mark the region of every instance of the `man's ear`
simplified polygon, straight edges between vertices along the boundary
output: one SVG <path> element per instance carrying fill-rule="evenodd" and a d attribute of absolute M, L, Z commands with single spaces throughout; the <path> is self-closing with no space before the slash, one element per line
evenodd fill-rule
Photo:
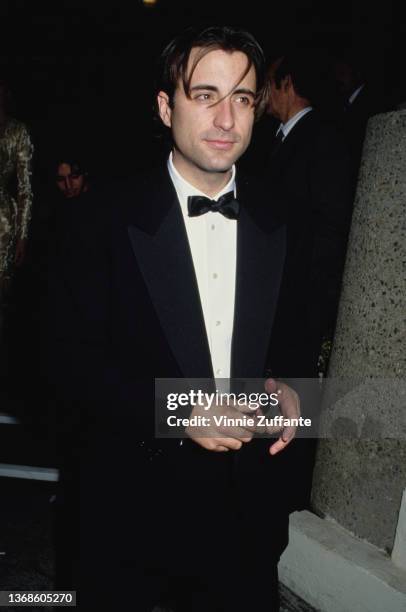
<path fill-rule="evenodd" d="M 159 91 L 157 97 L 157 101 L 159 112 L 160 117 L 165 126 L 169 128 L 171 127 L 171 118 L 172 110 L 170 106 L 169 100 L 169 96 L 163 91 Z"/>
<path fill-rule="evenodd" d="M 282 80 L 281 86 L 285 92 L 288 92 L 291 87 L 292 86 L 293 86 L 292 80 L 290 75 L 286 75 Z"/>

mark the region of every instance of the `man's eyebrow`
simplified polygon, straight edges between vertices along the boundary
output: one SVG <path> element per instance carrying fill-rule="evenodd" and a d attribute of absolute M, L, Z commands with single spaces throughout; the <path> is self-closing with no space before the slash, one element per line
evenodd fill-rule
<path fill-rule="evenodd" d="M 206 90 L 218 92 L 218 88 L 215 86 L 207 84 L 199 84 L 190 88 L 190 91 L 202 90 Z"/>
<path fill-rule="evenodd" d="M 219 92 L 219 91 L 218 87 L 212 85 L 206 84 L 198 84 L 190 88 L 190 92 L 201 90 L 205 90 L 210 91 Z M 228 93 L 227 95 L 238 93 L 236 94 L 245 94 L 250 95 L 255 98 L 256 95 L 254 91 L 250 89 L 246 88 L 237 88 Z"/>
<path fill-rule="evenodd" d="M 237 88 L 231 93 L 236 94 L 234 93 L 241 94 L 245 94 L 250 95 L 255 98 L 256 94 L 253 90 L 246 88 Z"/>

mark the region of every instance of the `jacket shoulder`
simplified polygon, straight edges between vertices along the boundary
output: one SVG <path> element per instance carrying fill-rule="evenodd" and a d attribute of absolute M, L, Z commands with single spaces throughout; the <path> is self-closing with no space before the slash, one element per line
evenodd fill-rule
<path fill-rule="evenodd" d="M 315 138 L 318 142 L 330 142 L 331 144 L 335 144 L 342 145 L 344 142 L 344 137 L 337 121 L 333 118 L 329 118 L 319 114 L 315 112 L 313 120 L 313 130 Z"/>

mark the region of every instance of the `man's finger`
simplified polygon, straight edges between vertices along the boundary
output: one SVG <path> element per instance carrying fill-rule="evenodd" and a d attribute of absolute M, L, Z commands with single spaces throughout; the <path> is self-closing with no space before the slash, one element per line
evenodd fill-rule
<path fill-rule="evenodd" d="M 265 389 L 268 394 L 271 394 L 277 392 L 277 386 L 278 388 L 277 382 L 276 380 L 272 378 L 268 378 L 265 382 Z"/>
<path fill-rule="evenodd" d="M 219 433 L 225 436 L 245 442 L 249 442 L 253 436 L 253 432 L 248 428 L 240 427 L 225 426 L 218 428 Z"/>
<path fill-rule="evenodd" d="M 242 446 L 242 442 L 239 440 L 232 438 L 215 438 L 216 445 L 217 449 L 219 447 L 225 447 L 232 450 L 239 450 Z"/>
<path fill-rule="evenodd" d="M 297 427 L 293 426 L 288 426 L 284 428 L 283 427 L 283 432 L 281 436 L 281 439 L 286 442 L 290 442 L 295 436 L 296 435 Z"/>
<path fill-rule="evenodd" d="M 300 400 L 296 391 L 284 383 L 270 378 L 265 381 L 265 388 L 268 393 L 277 393 L 281 412 L 287 418 L 296 418 L 300 417 Z"/>
<path fill-rule="evenodd" d="M 251 406 L 247 403 L 243 404 L 233 404 L 232 406 L 233 410 L 246 415 L 256 416 L 254 415 L 258 412 L 258 408 L 255 408 Z"/>
<path fill-rule="evenodd" d="M 284 430 L 285 428 L 282 426 L 266 426 L 264 432 L 262 433 L 265 433 L 271 436 L 277 434 L 281 434 Z"/>
<path fill-rule="evenodd" d="M 269 451 L 271 455 L 275 455 L 276 454 L 282 450 L 285 449 L 291 440 L 284 441 L 281 437 L 277 441 L 270 446 Z"/>

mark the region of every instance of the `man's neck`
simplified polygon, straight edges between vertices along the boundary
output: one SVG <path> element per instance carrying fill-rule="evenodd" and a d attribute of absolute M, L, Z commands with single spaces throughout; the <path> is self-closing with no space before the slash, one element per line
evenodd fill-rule
<path fill-rule="evenodd" d="M 227 184 L 229 182 L 232 175 L 232 168 L 223 172 L 210 172 L 198 169 L 199 168 L 189 166 L 180 156 L 176 154 L 176 150 L 173 150 L 172 161 L 174 166 L 183 179 L 192 185 L 197 189 L 206 195 L 211 198 L 220 192 Z"/>
<path fill-rule="evenodd" d="M 301 111 L 311 105 L 309 101 L 304 99 L 300 99 L 300 100 L 293 102 L 289 107 L 283 118 L 281 118 L 281 123 L 285 124 L 296 115 Z"/>

